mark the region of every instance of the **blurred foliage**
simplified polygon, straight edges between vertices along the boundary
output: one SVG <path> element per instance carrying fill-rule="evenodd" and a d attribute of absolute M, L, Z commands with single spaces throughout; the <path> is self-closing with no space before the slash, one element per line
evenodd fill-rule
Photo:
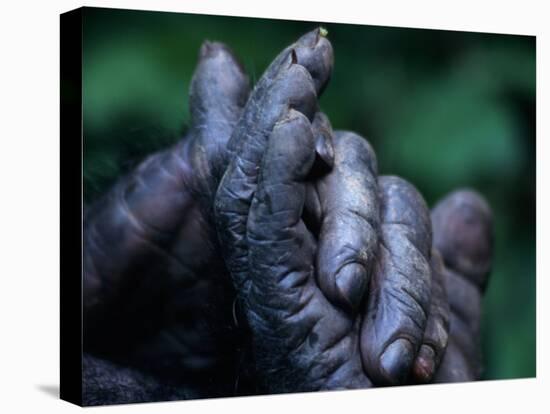
<path fill-rule="evenodd" d="M 355 130 L 369 139 L 377 152 L 381 173 L 400 175 L 415 183 L 430 204 L 457 187 L 473 187 L 487 197 L 494 211 L 496 252 L 493 275 L 486 294 L 483 337 L 487 379 L 535 376 L 535 37 L 322 23 L 334 47 L 336 62 L 332 80 L 320 103 L 336 128 Z M 188 121 L 188 88 L 201 44 L 205 39 L 222 41 L 232 46 L 254 82 L 279 51 L 318 23 L 166 13 L 160 13 L 87 8 L 84 16 L 83 91 L 84 143 L 84 196 L 88 204 L 111 185 L 116 178 L 150 152 L 166 146 L 182 136 Z"/>

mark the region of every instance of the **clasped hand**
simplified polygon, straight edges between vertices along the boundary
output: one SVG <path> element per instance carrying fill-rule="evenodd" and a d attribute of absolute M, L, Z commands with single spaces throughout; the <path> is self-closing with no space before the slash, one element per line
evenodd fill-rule
<path fill-rule="evenodd" d="M 329 81 L 334 63 L 332 46 L 321 29 L 315 29 L 281 52 L 250 92 L 249 80 L 231 50 L 219 43 L 204 43 L 191 87 L 190 104 L 192 123 L 189 134 L 173 147 L 149 157 L 86 211 L 84 226 L 84 294 L 85 350 L 171 381 L 197 387 L 203 396 L 232 395 L 244 365 L 256 388 L 235 393 L 280 392 L 354 388 L 422 382 L 472 380 L 480 376 L 479 325 L 481 297 L 491 265 L 492 251 L 491 211 L 479 194 L 464 190 L 449 194 L 431 212 L 415 186 L 400 177 L 379 175 L 375 152 L 366 139 L 352 132 L 332 130 L 328 116 L 320 111 L 318 100 Z"/>

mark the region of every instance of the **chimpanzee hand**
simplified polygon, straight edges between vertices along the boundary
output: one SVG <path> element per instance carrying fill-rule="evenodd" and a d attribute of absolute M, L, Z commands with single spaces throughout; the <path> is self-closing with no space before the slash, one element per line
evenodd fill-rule
<path fill-rule="evenodd" d="M 232 286 L 219 251 L 211 217 L 213 198 L 219 177 L 224 170 L 226 146 L 236 124 L 240 134 L 246 126 L 251 134 L 270 129 L 287 105 L 300 105 L 304 94 L 319 95 L 329 79 L 332 68 L 332 48 L 319 30 L 314 30 L 283 51 L 267 70 L 248 99 L 248 81 L 237 61 L 226 47 L 218 43 L 205 43 L 201 49 L 200 60 L 191 84 L 190 103 L 192 123 L 189 135 L 173 147 L 148 158 L 86 212 L 84 220 L 84 327 L 85 350 L 106 354 L 117 360 L 169 376 L 176 381 L 192 381 L 208 395 L 231 395 L 236 368 L 239 334 L 234 328 L 232 309 L 234 296 Z M 332 154 L 330 144 L 320 137 L 318 148 L 319 159 L 330 166 Z M 209 389 L 200 381 L 211 383 L 214 376 L 217 383 L 227 383 L 232 389 L 221 389 L 218 384 Z"/>
<path fill-rule="evenodd" d="M 256 369 L 266 392 L 281 392 L 323 389 L 367 387 L 374 382 L 384 384 L 398 384 L 409 380 L 428 381 L 433 376 L 447 343 L 448 308 L 439 274 L 431 270 L 431 223 L 428 209 L 420 194 L 410 184 L 396 177 L 377 177 L 376 158 L 368 142 L 353 133 L 338 133 L 334 138 L 334 169 L 325 175 L 312 174 L 316 160 L 315 143 L 320 130 L 331 136 L 327 119 L 288 107 L 268 135 L 264 129 L 260 136 L 248 133 L 232 135 L 236 151 L 219 186 L 215 206 L 216 220 L 222 249 L 251 329 Z"/>
<path fill-rule="evenodd" d="M 219 179 L 227 164 L 224 148 L 230 136 L 229 153 L 240 161 L 230 165 L 233 184 L 225 198 L 234 210 L 218 216 L 216 222 L 220 229 L 228 223 L 231 231 L 220 234 L 241 300 L 247 300 L 247 258 L 238 254 L 249 249 L 245 231 L 249 205 L 256 187 L 257 169 L 273 125 L 292 108 L 306 115 L 310 121 L 315 155 L 309 181 L 304 184 L 305 194 L 303 220 L 318 247 L 316 263 L 319 286 L 343 319 L 364 319 L 361 314 L 376 314 L 377 305 L 368 311 L 362 309 L 376 300 L 393 323 L 374 339 L 368 334 L 360 344 L 364 364 L 374 380 L 383 383 L 405 382 L 411 369 L 416 380 L 427 380 L 433 375 L 446 343 L 446 300 L 438 276 L 425 273 L 431 241 L 426 241 L 428 253 L 422 252 L 409 262 L 403 261 L 405 268 L 418 266 L 410 279 L 398 275 L 393 289 L 391 274 L 403 271 L 393 263 L 378 271 L 377 240 L 385 226 L 383 213 L 385 205 L 410 206 L 415 220 L 425 221 L 425 207 L 420 197 L 410 186 L 398 179 L 382 179 L 377 190 L 375 157 L 367 143 L 353 134 L 339 134 L 335 141 L 342 159 L 329 175 L 334 157 L 327 118 L 318 112 L 316 99 L 328 81 L 332 66 L 332 51 L 329 42 L 316 30 L 306 35 L 279 55 L 258 83 L 243 112 L 248 92 L 248 82 L 236 60 L 224 45 L 208 43 L 201 48 L 201 59 L 192 83 L 190 102 L 193 123 L 189 136 L 170 150 L 152 156 L 86 213 L 84 261 L 85 340 L 89 349 L 113 353 L 143 367 L 193 381 L 208 395 L 232 393 L 216 384 L 215 391 L 199 383 L 198 376 L 216 374 L 220 383 L 227 383 L 234 372 L 239 335 L 233 328 L 231 307 L 234 295 L 215 238 L 211 214 L 212 200 Z M 411 343 L 403 353 L 397 352 L 389 360 L 381 358 L 384 342 L 398 334 Z M 327 388 L 367 386 L 371 383 L 359 368 L 359 375 L 347 383 L 336 378 Z M 403 235 L 405 248 L 427 237 L 424 223 L 416 223 L 418 236 Z M 384 189 L 393 183 L 404 192 L 392 202 L 384 202 Z M 407 306 L 390 293 L 408 285 L 413 293 Z M 357 366 L 357 352 L 342 371 L 351 374 Z M 388 257 L 399 256 L 404 245 L 398 243 L 389 250 Z M 370 287 L 367 300 L 363 299 L 370 277 L 371 285 L 379 281 L 381 294 Z"/>
<path fill-rule="evenodd" d="M 200 60 L 191 84 L 190 99 L 192 126 L 188 136 L 171 148 L 149 157 L 89 209 L 84 218 L 84 330 L 85 350 L 107 354 L 125 363 L 168 376 L 177 381 L 186 377 L 200 383 L 204 374 L 216 369 L 224 375 L 232 372 L 233 349 L 236 338 L 232 331 L 231 304 L 231 287 L 223 273 L 223 264 L 216 254 L 215 239 L 196 194 L 209 184 L 200 182 L 220 163 L 220 149 L 227 140 L 247 98 L 249 88 L 247 79 L 233 55 L 224 45 L 206 42 L 200 50 Z M 220 352 L 219 343 L 227 344 L 227 353 Z"/>
<path fill-rule="evenodd" d="M 456 192 L 440 203 L 433 211 L 434 244 L 428 210 L 422 198 L 411 185 L 396 177 L 377 177 L 376 157 L 366 141 L 352 133 L 337 133 L 334 139 L 335 161 L 332 171 L 321 177 L 312 177 L 315 126 L 301 113 L 290 109 L 275 126 L 268 141 L 264 143 L 265 154 L 242 151 L 232 160 L 218 190 L 216 211 L 222 245 L 237 289 L 241 295 L 247 319 L 252 331 L 258 376 L 263 380 L 264 391 L 281 392 L 304 390 L 367 387 L 374 381 L 381 384 L 431 381 L 445 382 L 478 379 L 480 371 L 479 323 L 481 290 L 486 281 L 492 258 L 491 210 L 480 196 L 468 191 Z M 248 169 L 254 176 L 241 173 L 242 160 L 261 163 L 261 169 Z M 449 301 L 451 305 L 451 333 L 449 350 L 445 353 L 449 324 Z M 367 300 L 360 305 L 366 292 Z"/>

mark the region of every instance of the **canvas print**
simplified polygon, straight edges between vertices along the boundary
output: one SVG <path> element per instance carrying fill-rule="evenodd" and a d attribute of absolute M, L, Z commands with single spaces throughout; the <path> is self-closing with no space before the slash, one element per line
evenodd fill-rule
<path fill-rule="evenodd" d="M 124 10 L 85 8 L 61 16 L 62 149 L 77 146 L 73 153 L 62 152 L 62 163 L 70 158 L 82 171 L 62 169 L 62 194 L 78 190 L 66 183 L 83 184 L 74 209 L 82 240 L 62 241 L 62 248 L 81 248 L 81 270 L 71 271 L 62 256 L 62 397 L 82 406 L 458 382 L 535 376 L 535 37 L 526 36 Z"/>

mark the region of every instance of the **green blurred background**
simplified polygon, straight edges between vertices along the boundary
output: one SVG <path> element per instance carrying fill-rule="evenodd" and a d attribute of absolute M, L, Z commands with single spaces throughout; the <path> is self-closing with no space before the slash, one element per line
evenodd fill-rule
<path fill-rule="evenodd" d="M 528 377 L 535 376 L 535 96 L 535 37 L 321 23 L 327 30 L 335 51 L 335 68 L 331 82 L 321 100 L 321 106 L 331 119 L 334 128 L 354 130 L 368 138 L 377 152 L 381 173 L 400 175 L 413 182 L 431 205 L 446 193 L 458 187 L 473 187 L 485 195 L 494 209 L 496 241 L 494 271 L 486 294 L 483 333 L 487 379 Z M 303 22 L 86 8 L 84 15 L 83 73 L 84 101 L 84 198 L 88 204 L 108 188 L 119 175 L 133 166 L 147 154 L 170 144 L 183 134 L 189 119 L 187 100 L 189 85 L 201 43 L 206 39 L 223 41 L 235 51 L 253 80 L 257 80 L 275 55 L 302 34 L 319 25 L 313 22 Z"/>

